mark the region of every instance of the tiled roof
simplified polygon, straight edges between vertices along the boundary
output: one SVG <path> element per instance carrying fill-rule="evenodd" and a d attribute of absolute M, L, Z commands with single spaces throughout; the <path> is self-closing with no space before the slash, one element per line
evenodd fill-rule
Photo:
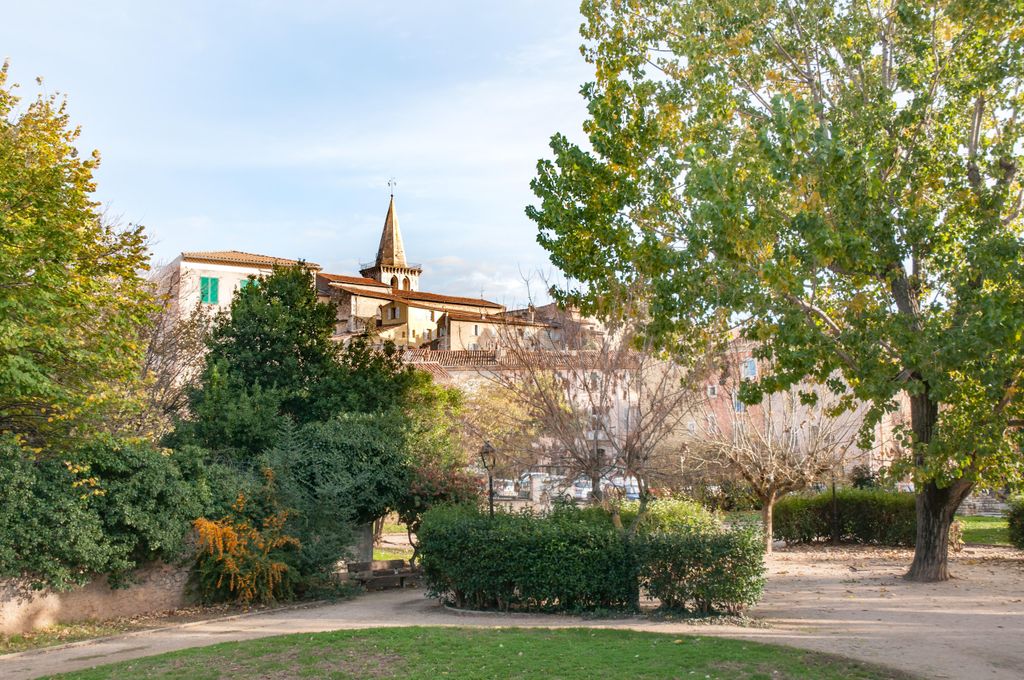
<path fill-rule="evenodd" d="M 452 296 L 416 291 L 396 291 L 391 288 L 371 291 L 355 289 L 340 282 L 335 285 L 348 292 L 374 298 L 411 304 L 429 309 L 437 309 L 428 303 L 447 304 L 456 304 L 466 306 L 491 308 L 501 310 L 502 306 L 496 303 L 481 299 Z"/>
<path fill-rule="evenodd" d="M 229 251 L 199 251 L 183 252 L 182 257 L 186 260 L 218 263 L 263 266 L 292 266 L 300 264 L 300 261 L 258 254 L 249 253 L 240 251 L 231 250 Z M 321 265 L 310 262 L 304 262 L 303 264 L 310 269 L 319 270 Z"/>
<path fill-rule="evenodd" d="M 444 368 L 475 367 L 494 367 L 502 365 L 499 360 L 497 352 L 493 350 L 444 350 L 410 349 L 405 352 L 404 359 L 409 364 L 416 366 L 428 363 L 435 363 Z"/>
<path fill-rule="evenodd" d="M 475 314 L 467 312 L 446 312 L 449 319 L 457 321 L 493 323 L 497 324 L 529 326 L 547 327 L 552 325 L 543 321 L 530 321 L 526 319 L 513 317 L 503 314 Z"/>
<path fill-rule="evenodd" d="M 450 381 L 452 377 L 450 373 L 438 362 L 409 362 L 416 370 L 420 370 L 430 374 L 436 381 Z"/>
<path fill-rule="evenodd" d="M 504 307 L 497 303 L 479 298 L 473 298 L 438 294 L 420 291 L 402 291 L 393 291 L 394 295 L 401 298 L 412 300 L 466 305 L 467 306 L 486 307 L 498 309 L 502 309 Z"/>
<path fill-rule="evenodd" d="M 324 273 L 318 273 L 318 277 L 322 278 L 331 283 L 339 283 L 357 285 L 364 285 L 385 288 L 390 288 L 389 285 L 376 280 L 364 277 Z"/>

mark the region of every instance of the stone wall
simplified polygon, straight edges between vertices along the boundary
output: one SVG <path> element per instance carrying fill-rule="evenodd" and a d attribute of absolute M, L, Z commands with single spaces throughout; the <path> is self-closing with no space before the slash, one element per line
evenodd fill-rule
<path fill-rule="evenodd" d="M 99 577 L 84 587 L 65 592 L 42 591 L 30 592 L 16 581 L 0 581 L 0 634 L 14 634 L 44 628 L 55 624 L 89 620 L 104 620 L 155 613 L 177 609 L 189 604 L 187 593 L 188 568 L 154 563 L 136 572 L 133 585 L 122 589 L 110 589 L 105 577 Z"/>

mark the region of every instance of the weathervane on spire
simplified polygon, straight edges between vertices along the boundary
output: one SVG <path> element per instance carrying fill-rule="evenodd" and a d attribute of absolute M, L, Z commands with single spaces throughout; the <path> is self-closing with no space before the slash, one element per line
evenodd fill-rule
<path fill-rule="evenodd" d="M 390 191 L 391 197 L 393 197 L 395 188 L 397 186 L 397 182 L 395 178 L 391 177 L 387 183 L 389 187 Z"/>

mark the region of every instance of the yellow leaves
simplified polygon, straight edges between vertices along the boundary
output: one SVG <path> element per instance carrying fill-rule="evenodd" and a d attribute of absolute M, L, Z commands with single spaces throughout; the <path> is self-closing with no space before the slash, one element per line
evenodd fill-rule
<path fill-rule="evenodd" d="M 219 520 L 199 518 L 193 524 L 197 532 L 200 560 L 211 559 L 219 573 L 216 583 L 217 589 L 226 586 L 239 602 L 247 603 L 257 599 L 272 599 L 289 569 L 285 563 L 271 559 L 273 551 L 288 547 L 298 548 L 300 543 L 298 539 L 283 533 L 289 515 L 289 511 L 281 511 L 264 518 L 261 528 L 253 527 L 249 521 L 241 517 L 226 517 Z M 245 494 L 240 493 L 232 507 L 238 514 L 244 510 L 247 500 Z"/>
<path fill-rule="evenodd" d="M 847 310 L 857 314 L 862 312 L 867 308 L 869 300 L 864 292 L 859 292 L 851 298 L 847 304 Z"/>

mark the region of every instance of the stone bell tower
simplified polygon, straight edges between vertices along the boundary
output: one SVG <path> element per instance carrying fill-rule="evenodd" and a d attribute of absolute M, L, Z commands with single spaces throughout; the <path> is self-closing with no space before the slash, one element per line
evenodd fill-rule
<path fill-rule="evenodd" d="M 360 271 L 361 275 L 388 284 L 395 290 L 404 290 L 415 291 L 419 290 L 419 278 L 422 273 L 422 267 L 417 264 L 411 264 L 407 262 L 395 207 L 394 195 L 392 191 L 384 226 L 375 262 L 367 265 Z"/>

